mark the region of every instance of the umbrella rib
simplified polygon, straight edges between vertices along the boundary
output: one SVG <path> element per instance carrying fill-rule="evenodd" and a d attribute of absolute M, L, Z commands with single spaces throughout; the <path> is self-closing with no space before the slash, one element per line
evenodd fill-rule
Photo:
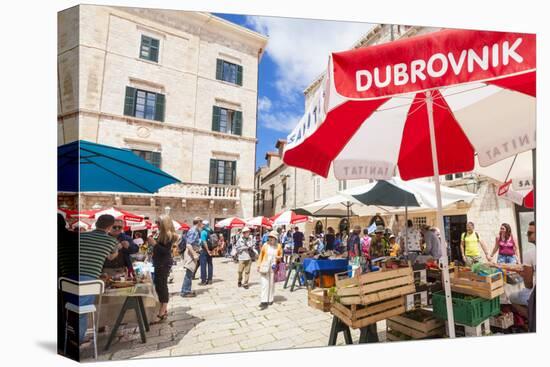
<path fill-rule="evenodd" d="M 148 168 L 146 167 L 142 167 L 135 164 L 124 161 L 116 158 L 95 152 L 85 148 L 81 148 L 81 150 L 94 154 L 96 154 L 96 158 L 100 156 L 110 160 L 125 164 L 125 165 L 129 166 L 161 176 L 163 176 L 167 178 L 174 179 L 174 177 L 165 173 L 161 170 L 156 171 Z"/>
<path fill-rule="evenodd" d="M 105 167 L 99 165 L 95 162 L 89 162 L 92 164 L 112 174 L 133 185 L 146 192 L 153 193 L 151 190 L 136 183 L 131 181 L 128 179 Z"/>
<path fill-rule="evenodd" d="M 507 174 L 504 182 L 507 182 L 510 174 L 511 174 L 511 170 L 512 170 L 514 165 L 517 158 L 517 154 L 516 154 L 513 159 L 512 164 L 511 164 Z"/>

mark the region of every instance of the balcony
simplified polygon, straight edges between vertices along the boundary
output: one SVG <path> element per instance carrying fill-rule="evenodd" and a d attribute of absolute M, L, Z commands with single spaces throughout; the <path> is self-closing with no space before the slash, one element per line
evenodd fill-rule
<path fill-rule="evenodd" d="M 161 196 L 179 197 L 189 199 L 218 199 L 240 201 L 240 190 L 238 186 L 234 186 L 213 184 L 185 183 L 177 183 L 165 187 L 159 190 L 160 197 Z"/>

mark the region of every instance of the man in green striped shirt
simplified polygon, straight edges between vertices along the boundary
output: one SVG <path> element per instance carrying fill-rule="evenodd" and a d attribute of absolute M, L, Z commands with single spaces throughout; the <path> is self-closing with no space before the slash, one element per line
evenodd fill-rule
<path fill-rule="evenodd" d="M 79 243 L 79 269 L 78 280 L 81 281 L 98 279 L 101 274 L 105 259 L 113 260 L 118 254 L 118 249 L 119 245 L 116 239 L 108 235 L 116 219 L 111 215 L 101 215 L 95 223 L 96 229 L 90 232 L 85 232 L 80 234 Z M 79 342 L 83 341 L 88 322 L 88 316 L 85 314 L 79 316 Z M 78 302 L 79 306 L 89 305 L 95 303 L 95 296 L 78 296 Z"/>

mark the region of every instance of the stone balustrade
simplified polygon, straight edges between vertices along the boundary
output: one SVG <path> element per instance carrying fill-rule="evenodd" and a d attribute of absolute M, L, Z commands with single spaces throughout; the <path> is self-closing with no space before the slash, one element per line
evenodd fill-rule
<path fill-rule="evenodd" d="M 163 188 L 158 192 L 163 196 L 169 196 L 194 199 L 215 199 L 236 200 L 240 200 L 240 190 L 238 186 L 234 186 L 213 184 L 187 183 L 176 183 Z"/>

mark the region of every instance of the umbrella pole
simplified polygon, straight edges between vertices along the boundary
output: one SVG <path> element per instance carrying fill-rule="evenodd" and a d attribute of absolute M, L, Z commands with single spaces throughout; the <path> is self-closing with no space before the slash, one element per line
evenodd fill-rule
<path fill-rule="evenodd" d="M 403 241 L 404 245 L 405 248 L 401 251 L 407 255 L 408 255 L 409 244 L 408 243 L 408 205 L 406 205 L 405 208 L 405 228 L 404 232 L 405 236 L 405 240 Z"/>
<path fill-rule="evenodd" d="M 435 184 L 437 203 L 437 224 L 442 234 L 440 243 L 442 257 L 441 255 L 440 264 L 442 267 L 443 281 L 443 285 L 445 293 L 448 325 L 449 337 L 451 338 L 455 338 L 454 315 L 453 316 L 452 299 L 449 275 L 448 258 L 446 240 L 444 234 L 444 230 L 442 210 L 441 190 L 440 185 L 438 161 L 433 112 L 433 97 L 431 91 L 426 91 L 426 100 L 429 128 L 431 148 L 432 160 L 434 174 L 433 176 Z"/>

